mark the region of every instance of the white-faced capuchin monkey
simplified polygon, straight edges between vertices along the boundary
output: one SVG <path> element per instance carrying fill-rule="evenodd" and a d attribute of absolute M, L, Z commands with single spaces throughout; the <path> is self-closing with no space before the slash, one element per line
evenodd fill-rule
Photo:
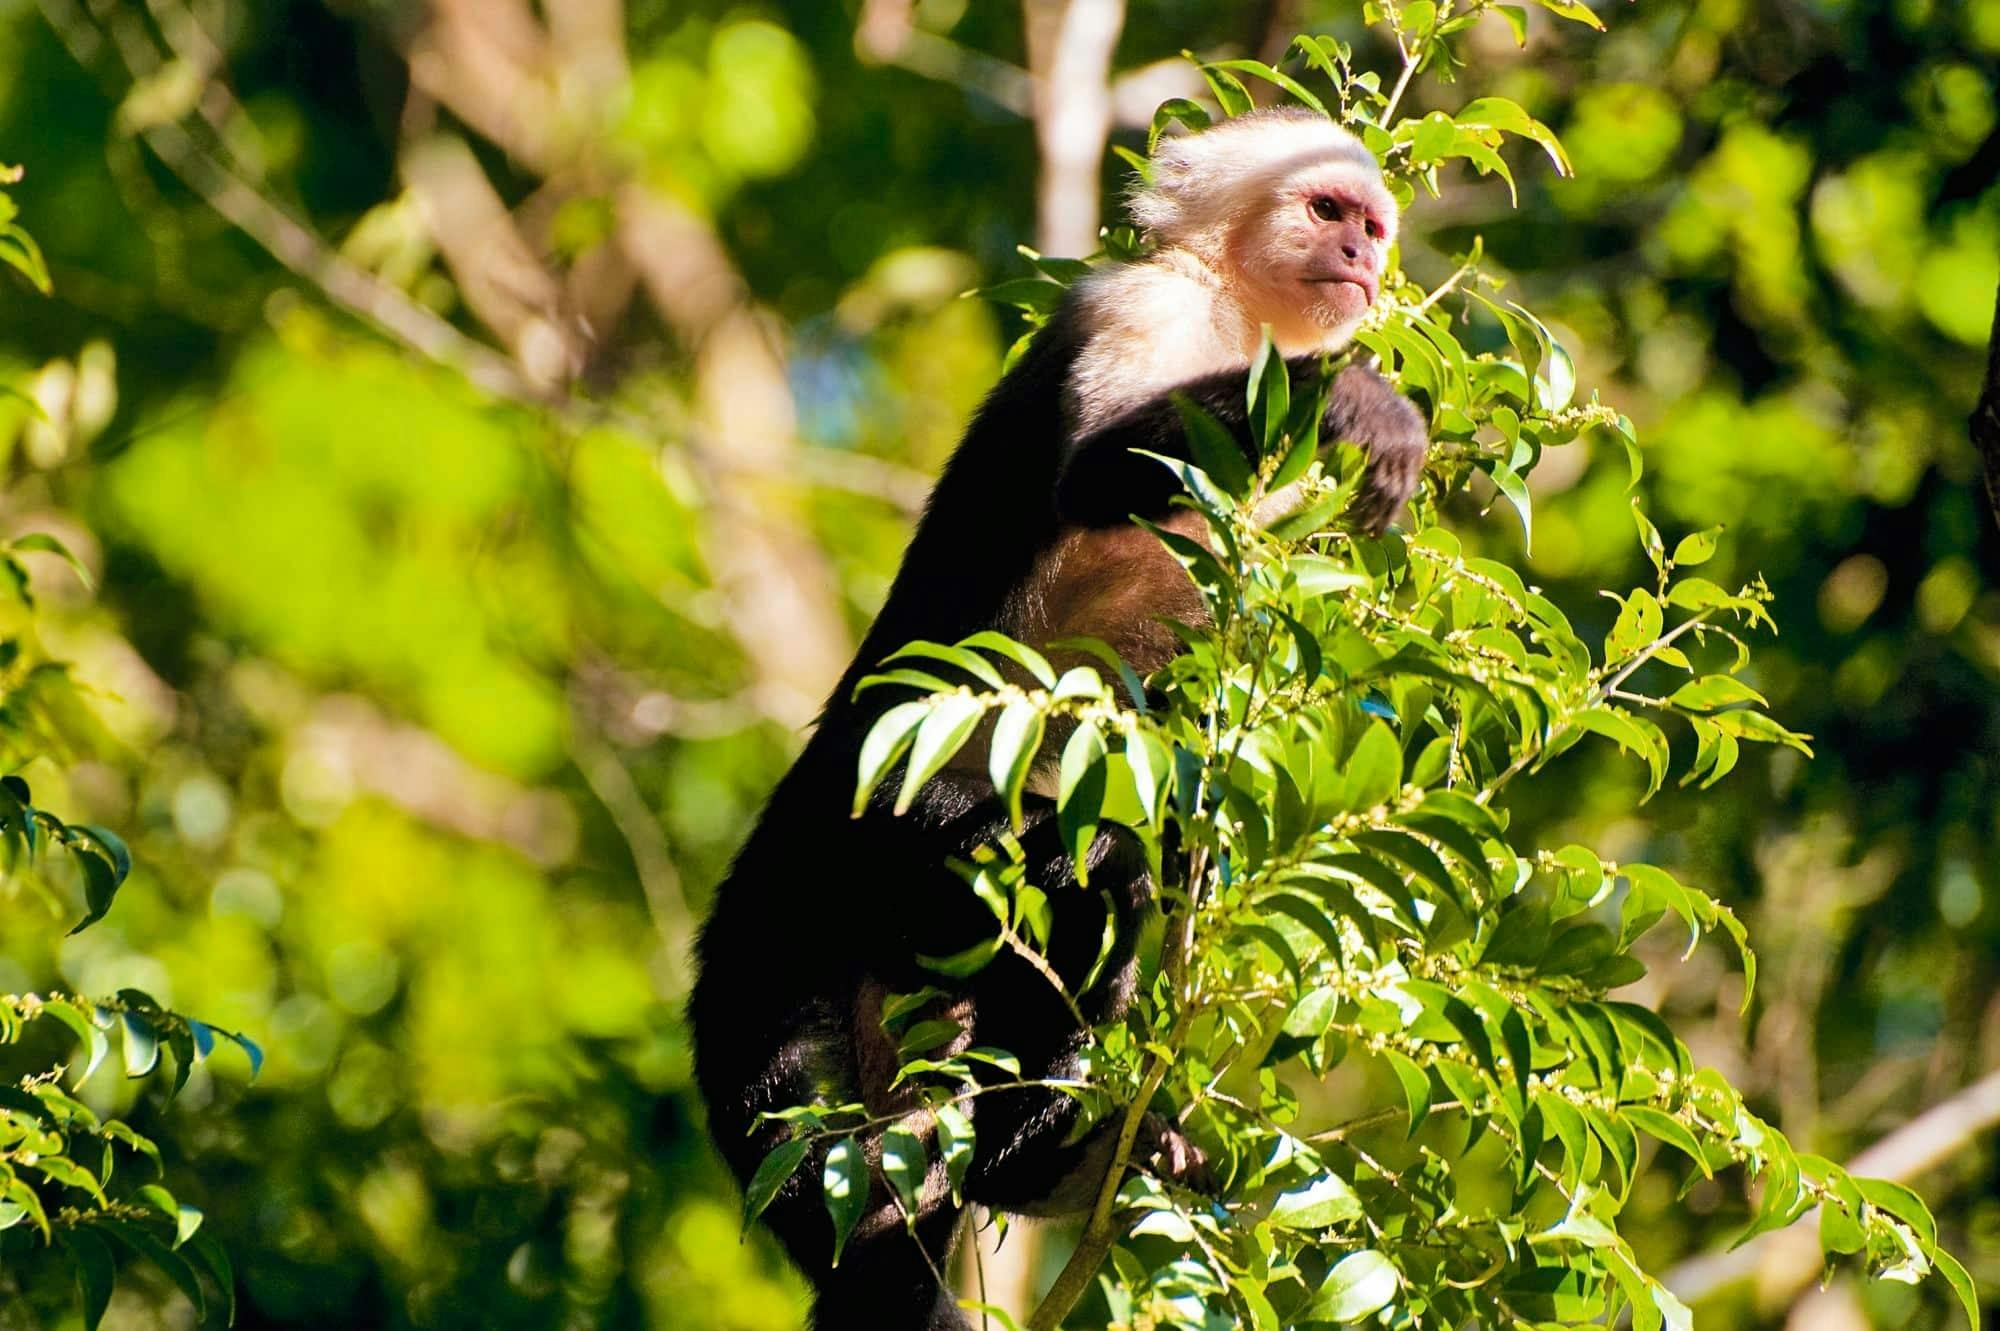
<path fill-rule="evenodd" d="M 915 959 L 955 953 L 991 936 L 992 917 L 948 866 L 1006 830 L 1008 815 L 982 772 L 949 768 L 927 783 L 904 815 L 892 815 L 893 780 L 859 818 L 849 819 L 860 742 L 897 690 L 853 690 L 886 656 L 915 639 L 952 642 L 986 628 L 1038 645 L 1079 634 L 1101 638 L 1144 675 L 1178 650 L 1161 618 L 1200 622 L 1203 609 L 1182 567 L 1130 517 L 1186 525 L 1172 473 L 1132 448 L 1186 458 L 1188 445 L 1169 393 L 1182 393 L 1219 419 L 1249 450 L 1245 376 L 1266 325 L 1299 376 L 1317 373 L 1318 354 L 1342 347 L 1376 298 L 1399 215 L 1366 148 L 1322 115 L 1288 109 L 1252 113 L 1162 144 L 1131 214 L 1155 246 L 1147 258 L 1083 278 L 985 402 L 940 477 L 882 610 L 799 759 L 778 786 L 723 885 L 698 946 L 699 973 L 690 1008 L 698 1074 L 718 1146 L 744 1181 L 787 1133 L 758 1115 L 799 1104 L 861 1102 L 884 1114 L 911 1104 L 886 1089 L 900 1061 L 881 1021 L 883 996 L 933 985 L 948 991 L 923 1016 L 956 1019 L 963 1034 L 942 1053 L 980 1044 L 1012 1051 L 1026 1080 L 1071 1076 L 1084 1035 L 1048 980 L 1007 951 L 965 981 L 945 980 Z M 816 1148 L 763 1214 L 814 1286 L 817 1331 L 963 1331 L 967 1324 L 940 1281 L 962 1213 L 934 1165 L 911 1232 L 881 1178 L 836 1268 Z M 1058 837 L 1054 800 L 1029 792 L 1020 843 L 1055 916 L 1048 961 L 1093 1024 L 1117 1018 L 1131 1001 L 1135 936 L 1153 895 L 1144 859 L 1132 837 L 1108 823 L 1087 852 L 1090 889 L 1081 889 Z M 1071 1139 L 1078 1105 L 1057 1091 L 1021 1088 L 966 1099 L 977 1142 L 962 1190 L 966 1203 L 1022 1214 L 1058 1214 L 1088 1206 L 1107 1168 L 1115 1125 Z M 1321 437 L 1366 445 L 1370 462 L 1350 519 L 1378 532 L 1403 508 L 1429 445 L 1423 416 L 1374 372 L 1350 366 L 1333 383 Z M 1167 1124 L 1154 1124 L 1147 1147 L 1164 1173 L 1200 1169 L 1199 1154 Z M 1097 966 L 1109 910 L 1116 940 L 1109 963 Z M 929 1140 L 928 1114 L 911 1125 Z"/>

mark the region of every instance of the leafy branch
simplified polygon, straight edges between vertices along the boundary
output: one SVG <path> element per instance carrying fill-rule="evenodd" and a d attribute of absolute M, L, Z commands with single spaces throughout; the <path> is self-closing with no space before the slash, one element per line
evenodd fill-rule
<path fill-rule="evenodd" d="M 984 735 L 990 780 L 1016 817 L 1033 774 L 1055 770 L 1057 827 L 1083 879 L 1084 851 L 1113 824 L 1158 863 L 1165 925 L 1129 1013 L 1092 1031 L 1078 1132 L 1115 1126 L 1115 1151 L 1074 1252 L 1027 1326 L 1053 1329 L 1094 1285 L 1115 1323 L 1201 1328 L 1216 1316 L 1259 1328 L 1362 1320 L 1392 1305 L 1409 1326 L 1691 1325 L 1688 1308 L 1642 1265 L 1617 1223 L 1651 1151 L 1676 1155 L 1703 1178 L 1734 1170 L 1758 1185 L 1745 1240 L 1819 1210 L 1822 1255 L 1901 1282 L 1939 1274 L 1977 1324 L 1973 1289 L 1914 1193 L 1797 1151 L 1650 1009 L 1615 995 L 1647 972 L 1635 946 L 1663 924 L 1727 943 L 1752 1001 L 1757 959 L 1733 911 L 1658 865 L 1519 843 L 1504 799 L 1512 785 L 1594 738 L 1638 760 L 1649 798 L 1677 767 L 1664 722 L 1685 726 L 1696 742 L 1681 783 L 1720 781 L 1748 741 L 1810 751 L 1745 680 L 1749 632 L 1773 628 L 1761 580 L 1730 591 L 1696 573 L 1717 548 L 1713 529 L 1668 545 L 1634 502 L 1635 531 L 1655 577 L 1620 594 L 1610 629 L 1592 637 L 1512 566 L 1471 553 L 1440 516 L 1459 495 L 1507 503 L 1532 541 L 1530 473 L 1545 451 L 1590 435 L 1620 443 L 1636 483 L 1641 460 L 1631 422 L 1594 397 L 1579 401 L 1574 361 L 1540 318 L 1492 295 L 1476 245 L 1435 292 L 1400 279 L 1355 341 L 1428 415 L 1435 445 L 1410 529 L 1372 538 L 1340 522 L 1365 462 L 1356 448 L 1318 438 L 1326 382 L 1296 389 L 1268 346 L 1248 376 L 1254 459 L 1214 422 L 1188 414 L 1189 462 L 1170 461 L 1202 538 L 1155 529 L 1200 594 L 1206 622 L 1181 633 L 1188 650 L 1141 686 L 1080 664 L 1059 675 L 1039 649 L 986 633 L 958 644 L 913 644 L 866 684 L 901 691 L 863 743 L 856 801 L 899 781 L 899 805 Z M 1253 109 L 1245 78 L 1266 82 L 1360 133 L 1405 199 L 1455 158 L 1514 184 L 1498 149 L 1508 137 L 1529 139 L 1566 173 L 1562 145 L 1518 105 L 1487 97 L 1451 114 L 1399 115 L 1417 71 L 1453 69 L 1451 38 L 1491 10 L 1521 32 L 1514 6 L 1423 2 L 1364 10 L 1390 28 L 1402 66 L 1389 93 L 1332 38 L 1301 37 L 1291 52 L 1335 87 L 1323 98 L 1282 70 L 1241 59 L 1200 65 L 1225 116 Z M 896 1175 L 920 1178 L 929 1161 L 915 1115 L 957 1112 L 1003 1055 L 905 1061 L 918 1106 L 894 1125 Z M 939 968 L 954 979 L 1001 951 L 1049 946 L 1038 886 L 1019 874 L 966 876 L 996 917 L 996 936 Z M 1164 1113 L 1194 1138 L 1219 1176 L 1214 1198 L 1130 1168 L 1147 1113 Z M 1399 1106 L 1327 1126 L 1286 1080 L 1346 1068 Z M 1087 266 L 1030 256 L 1039 276 L 996 293 L 1039 317 Z M 827 1198 L 837 1244 L 852 1230 L 866 1186 L 829 1168 Z M 841 1160 L 864 1161 L 867 1128 L 802 1115 Z M 807 1156 L 804 1133 L 776 1148 L 759 1182 L 774 1191 Z M 1168 102 L 1153 128 L 1207 124 L 1205 107 Z M 978 1119 L 961 1113 L 946 1136 L 968 1158 Z M 1582 5 L 1545 0 L 1545 10 L 1596 25 Z M 1113 233 L 1112 258 L 1140 243 Z"/>

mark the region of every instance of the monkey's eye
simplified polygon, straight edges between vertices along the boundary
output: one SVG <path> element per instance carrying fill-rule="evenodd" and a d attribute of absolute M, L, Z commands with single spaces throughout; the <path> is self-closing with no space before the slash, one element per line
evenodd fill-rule
<path fill-rule="evenodd" d="M 1369 216 L 1366 220 L 1365 229 L 1368 236 L 1373 239 L 1380 240 L 1386 237 L 1386 231 L 1382 222 L 1374 216 Z"/>
<path fill-rule="evenodd" d="M 1311 211 L 1319 220 L 1331 222 L 1338 219 L 1341 212 L 1339 202 L 1330 196 L 1322 195 L 1313 198 L 1309 205 Z"/>

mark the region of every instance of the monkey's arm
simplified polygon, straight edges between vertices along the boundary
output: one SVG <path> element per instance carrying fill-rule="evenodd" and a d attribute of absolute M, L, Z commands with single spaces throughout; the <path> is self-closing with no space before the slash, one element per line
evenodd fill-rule
<path fill-rule="evenodd" d="M 1253 459 L 1256 455 L 1245 398 L 1247 370 L 1232 370 L 1194 380 L 1139 407 L 1074 443 L 1057 482 L 1057 511 L 1063 521 L 1089 526 L 1116 524 L 1135 514 L 1153 518 L 1165 513 L 1181 486 L 1172 473 L 1153 459 L 1134 455 L 1136 448 L 1185 461 L 1189 456 L 1188 441 L 1172 397 L 1183 396 L 1212 415 Z M 1379 533 L 1400 510 L 1414 488 L 1429 445 L 1423 415 L 1374 370 L 1350 365 L 1329 386 L 1321 437 L 1327 441 L 1350 440 L 1366 445 L 1370 453 L 1367 476 L 1350 512 L 1365 529 Z M 1295 391 L 1307 391 L 1318 369 L 1316 356 L 1288 361 Z"/>

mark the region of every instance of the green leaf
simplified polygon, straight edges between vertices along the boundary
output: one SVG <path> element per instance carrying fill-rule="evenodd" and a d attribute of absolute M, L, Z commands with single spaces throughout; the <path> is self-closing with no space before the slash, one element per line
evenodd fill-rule
<path fill-rule="evenodd" d="M 187 1242 L 185 1250 L 199 1267 L 206 1273 L 223 1295 L 226 1326 L 234 1326 L 236 1314 L 236 1297 L 233 1270 L 226 1251 L 212 1233 L 203 1232 L 195 1235 Z"/>
<path fill-rule="evenodd" d="M 72 1084 L 80 1084 L 97 1068 L 109 1050 L 109 1041 L 104 1032 L 79 1011 L 64 1001 L 46 1003 L 42 1009 L 43 1014 L 53 1018 L 70 1029 L 82 1043 L 86 1052 L 84 1069 L 73 1078 Z"/>
<path fill-rule="evenodd" d="M 1209 477 L 1220 490 L 1232 498 L 1240 500 L 1249 495 L 1255 474 L 1240 444 L 1214 417 L 1183 395 L 1176 393 L 1172 399 L 1187 436 L 1194 465 Z"/>
<path fill-rule="evenodd" d="M 89 1193 L 102 1205 L 107 1200 L 98 1179 L 89 1169 L 66 1157 L 58 1155 L 42 1155 L 30 1162 L 24 1160 L 20 1162 L 23 1167 L 37 1170 L 52 1182 Z"/>
<path fill-rule="evenodd" d="M 1981 1324 L 1981 1307 L 1975 1283 L 1963 1265 L 1948 1252 L 1940 1248 L 1934 1248 L 1927 1254 L 1937 1270 L 1958 1297 L 1972 1331 L 1979 1331 Z"/>
<path fill-rule="evenodd" d="M 1159 141 L 1167 127 L 1176 121 L 1195 131 L 1207 128 L 1213 123 L 1210 115 L 1199 103 L 1183 98 L 1173 98 L 1162 103 L 1155 112 L 1149 129 L 1147 151 L 1149 157 L 1156 152 Z"/>
<path fill-rule="evenodd" d="M 1643 589 L 1636 589 L 1624 601 L 1613 627 L 1607 638 L 1605 650 L 1607 661 L 1623 660 L 1654 642 L 1661 633 L 1662 617 L 1658 603 L 1651 593 Z"/>
<path fill-rule="evenodd" d="M 1926 1204 L 1919 1195 L 1905 1185 L 1875 1178 L 1853 1177 L 1853 1184 L 1868 1203 L 1888 1213 L 1909 1226 L 1928 1249 L 1936 1245 L 1936 1225 Z"/>
<path fill-rule="evenodd" d="M 81 932 L 100 920 L 107 914 L 114 902 L 121 880 L 112 862 L 93 851 L 78 851 L 76 861 L 84 879 L 86 914 L 69 932 L 72 936 Z"/>
<path fill-rule="evenodd" d="M 1600 31 L 1604 31 L 1604 24 L 1591 10 L 1577 0 L 1535 0 L 1541 7 L 1566 19 L 1584 24 Z"/>
<path fill-rule="evenodd" d="M 1399 1279 L 1396 1269 L 1386 1256 L 1374 1250 L 1364 1250 L 1347 1255 L 1334 1265 L 1301 1319 L 1305 1321 L 1346 1323 L 1357 1321 L 1387 1306 L 1398 1295 Z"/>
<path fill-rule="evenodd" d="M 1249 75 L 1279 87 L 1323 116 L 1330 113 L 1321 99 L 1291 77 L 1270 66 L 1258 61 L 1246 59 L 1233 59 L 1215 62 L 1213 67 Z"/>
<path fill-rule="evenodd" d="M 10 1178 L 0 1174 L 0 1202 L 19 1212 L 9 1223 L 8 1228 L 18 1222 L 21 1215 L 32 1220 L 44 1243 L 52 1242 L 53 1232 L 44 1207 L 35 1191 L 26 1180 L 17 1176 Z"/>
<path fill-rule="evenodd" d="M 822 1176 L 823 1197 L 834 1228 L 834 1243 L 831 1264 L 837 1267 L 845 1244 L 867 1208 L 870 1189 L 868 1165 L 859 1138 L 848 1136 L 837 1141 L 828 1152 Z"/>
<path fill-rule="evenodd" d="M 1045 721 L 1040 709 L 1027 700 L 1017 700 L 1003 709 L 994 729 L 989 760 L 989 775 L 995 789 L 1006 803 L 1011 825 L 1018 832 L 1023 826 L 1022 791 L 1044 737 Z"/>
<path fill-rule="evenodd" d="M 1338 957 L 1344 954 L 1344 941 L 1336 924 L 1319 904 L 1293 893 L 1279 892 L 1259 899 L 1257 905 L 1261 910 L 1278 912 L 1296 921 L 1321 942 L 1326 949 L 1328 957 Z"/>
<path fill-rule="evenodd" d="M 1764 696 L 1735 677 L 1726 675 L 1709 675 L 1683 685 L 1669 696 L 1669 701 L 1680 707 L 1695 711 L 1710 712 L 1745 704 L 1761 706 L 1768 704 Z"/>
<path fill-rule="evenodd" d="M 1227 117 L 1243 116 L 1255 109 L 1254 101 L 1241 81 L 1226 70 L 1213 65 L 1200 62 L 1191 52 L 1182 52 L 1188 59 L 1195 60 L 1211 91 Z"/>
<path fill-rule="evenodd" d="M 1331 559 L 1314 555 L 1297 555 L 1290 560 L 1289 570 L 1300 591 L 1312 596 L 1332 596 L 1369 587 L 1372 582 L 1366 575 L 1341 566 Z"/>
<path fill-rule="evenodd" d="M 976 1138 L 972 1121 L 954 1104 L 945 1104 L 936 1108 L 938 1154 L 946 1168 L 947 1178 L 955 1201 L 961 1201 L 963 1182 L 972 1159 Z"/>
<path fill-rule="evenodd" d="M 1150 732 L 1135 728 L 1126 738 L 1124 753 L 1136 801 L 1150 819 L 1158 816 L 1162 799 L 1170 790 L 1173 777 L 1172 760 L 1164 743 Z"/>
<path fill-rule="evenodd" d="M 1423 165 L 1440 159 L 1452 145 L 1457 129 L 1452 117 L 1440 111 L 1432 111 L 1417 123 L 1411 142 L 1410 157 L 1413 164 Z"/>
<path fill-rule="evenodd" d="M 136 1254 L 157 1267 L 168 1276 L 194 1306 L 196 1322 L 206 1318 L 206 1297 L 195 1267 L 182 1255 L 169 1247 L 140 1224 L 99 1216 L 91 1221 L 92 1226 L 116 1237 Z"/>
<path fill-rule="evenodd" d="M 1663 540 L 1658 530 L 1640 507 L 1639 499 L 1635 496 L 1630 502 L 1630 509 L 1645 552 L 1657 571 L 1664 574 L 1665 553 Z"/>
<path fill-rule="evenodd" d="M 962 645 L 947 645 L 923 641 L 918 641 L 907 645 L 886 658 L 891 662 L 911 657 L 935 660 L 962 670 L 990 688 L 998 689 L 1006 686 L 1003 677 L 978 653 Z"/>
<path fill-rule="evenodd" d="M 1039 315 L 1049 315 L 1059 307 L 1066 288 L 1058 283 L 1037 277 L 1013 279 L 973 291 L 972 295 L 992 303 L 1011 306 Z"/>
<path fill-rule="evenodd" d="M 1270 523 L 1266 529 L 1274 539 L 1285 542 L 1299 541 L 1324 529 L 1336 520 L 1345 508 L 1349 497 L 1342 492 L 1333 492 L 1302 508 L 1286 514 Z"/>
<path fill-rule="evenodd" d="M 920 1209 L 922 1187 L 929 1163 L 923 1144 L 914 1132 L 900 1124 L 889 1127 L 883 1134 L 881 1160 L 882 1170 L 902 1207 L 906 1224 L 913 1229 Z"/>
<path fill-rule="evenodd" d="M 967 694 L 954 694 L 930 700 L 928 713 L 917 727 L 902 785 L 894 805 L 894 812 L 899 815 L 907 811 L 922 786 L 954 757 L 985 715 L 986 705 L 981 699 Z"/>
<path fill-rule="evenodd" d="M 782 1143 L 771 1151 L 759 1165 L 746 1189 L 742 1225 L 746 1232 L 753 1221 L 765 1210 L 781 1188 L 792 1176 L 808 1153 L 811 1142 L 803 1137 L 796 1137 Z"/>
<path fill-rule="evenodd" d="M 1819 1213 L 1819 1242 L 1822 1250 L 1829 1258 L 1836 1255 L 1859 1253 L 1866 1245 L 1866 1236 L 1857 1220 L 1840 1206 L 1822 1203 Z"/>
<path fill-rule="evenodd" d="M 1405 1137 L 1412 1136 L 1428 1115 L 1431 1107 L 1431 1083 L 1428 1073 L 1414 1059 L 1392 1049 L 1381 1050 L 1383 1059 L 1391 1068 L 1403 1093 L 1408 1116 Z"/>
<path fill-rule="evenodd" d="M 1402 755 L 1400 745 L 1393 732 L 1379 719 L 1368 724 L 1347 763 L 1342 807 L 1351 811 L 1365 810 L 1386 804 L 1396 797 L 1402 786 Z"/>
<path fill-rule="evenodd" d="M 1610 707 L 1590 707 L 1577 712 L 1572 718 L 1573 723 L 1582 729 L 1612 740 L 1621 748 L 1646 762 L 1652 778 L 1650 787 L 1657 789 L 1665 774 L 1670 754 L 1663 735 L 1651 723 Z"/>
<path fill-rule="evenodd" d="M 1095 720 L 1080 724 L 1064 747 L 1059 770 L 1058 821 L 1064 844 L 1072 859 L 1078 884 L 1087 885 L 1087 852 L 1095 838 L 1103 808 L 1107 781 L 1105 740 Z"/>
<path fill-rule="evenodd" d="M 1282 1193 L 1274 1202 L 1267 1220 L 1274 1228 L 1294 1230 L 1317 1230 L 1360 1219 L 1363 1214 L 1361 1201 L 1351 1186 L 1338 1176 L 1328 1172 L 1302 1187 Z"/>
<path fill-rule="evenodd" d="M 115 1264 L 108 1246 L 96 1234 L 85 1228 L 73 1227 L 64 1230 L 60 1241 L 72 1259 L 81 1296 L 84 1331 L 96 1331 L 108 1306 L 115 1280 Z"/>
<path fill-rule="evenodd" d="M 1462 888 L 1431 848 L 1408 834 L 1391 831 L 1369 831 L 1355 834 L 1348 839 L 1376 855 L 1395 861 L 1429 883 L 1445 899 L 1465 906 Z"/>
<path fill-rule="evenodd" d="M 1345 854 L 1331 857 L 1324 862 L 1327 869 L 1350 876 L 1373 887 L 1385 895 L 1395 906 L 1406 924 L 1412 929 L 1420 929 L 1423 918 L 1405 876 L 1397 869 L 1372 856 L 1357 854 Z"/>
<path fill-rule="evenodd" d="M 1672 1145 L 1692 1159 L 1706 1177 L 1713 1177 L 1712 1170 L 1700 1145 L 1689 1128 L 1679 1120 L 1659 1110 L 1643 1105 L 1621 1106 L 1618 1111 L 1631 1125 L 1665 1143 Z"/>
<path fill-rule="evenodd" d="M 903 703 L 889 709 L 876 721 L 865 738 L 860 751 L 858 781 L 852 809 L 852 816 L 860 817 L 875 789 L 910 746 L 918 727 L 930 713 L 931 705 L 928 699 Z"/>
<path fill-rule="evenodd" d="M 1478 464 L 1490 477 L 1496 487 L 1515 509 L 1523 528 L 1524 549 L 1532 549 L 1532 500 L 1523 478 L 1503 463 L 1490 459 L 1481 459 Z"/>
<path fill-rule="evenodd" d="M 998 935 L 976 943 L 957 953 L 939 956 L 918 953 L 914 959 L 922 966 L 945 976 L 960 978 L 976 973 L 989 964 L 1006 942 Z"/>
<path fill-rule="evenodd" d="M 1044 688 L 1052 688 L 1057 680 L 1049 661 L 1035 649 L 1002 634 L 989 630 L 982 631 L 964 639 L 957 645 L 962 648 L 983 650 L 994 653 L 1022 667 Z"/>
<path fill-rule="evenodd" d="M 1678 543 L 1672 555 L 1672 561 L 1676 566 L 1691 567 L 1707 562 L 1716 552 L 1719 536 L 1723 528 L 1719 525 L 1688 535 Z"/>
<path fill-rule="evenodd" d="M 1678 581 L 1668 590 L 1667 601 L 1676 607 L 1692 611 L 1731 606 L 1739 600 L 1714 583 L 1704 578 L 1688 577 Z"/>
<path fill-rule="evenodd" d="M 1332 988 L 1322 986 L 1309 991 L 1294 1004 L 1286 1015 L 1278 1036 L 1263 1060 L 1265 1066 L 1271 1066 L 1302 1053 L 1306 1055 L 1308 1064 L 1318 1070 L 1315 1053 L 1334 1016 L 1339 997 Z"/>
<path fill-rule="evenodd" d="M 158 1062 L 159 1052 L 158 1036 L 151 1024 L 138 1014 L 130 1011 L 120 1014 L 123 1033 L 123 1051 L 125 1071 L 128 1077 L 139 1077 L 151 1072 Z"/>
<path fill-rule="evenodd" d="M 1531 117 L 1514 101 L 1496 97 L 1484 97 L 1468 103 L 1453 118 L 1459 126 L 1509 133 L 1530 139 L 1542 147 L 1561 176 L 1574 175 L 1574 169 L 1556 136 L 1546 125 Z M 1537 0 L 1548 8 L 1550 0 Z"/>
<path fill-rule="evenodd" d="M 8 222 L 0 225 L 0 263 L 4 263 L 22 274 L 44 296 L 51 294 L 52 286 L 44 257 L 33 237 L 26 230 L 15 224 Z"/>
<path fill-rule="evenodd" d="M 43 552 L 55 554 L 69 566 L 79 581 L 87 589 L 94 589 L 94 582 L 88 569 L 74 553 L 56 537 L 47 533 L 35 532 L 14 539 L 10 544 L 11 550 L 18 552 Z"/>

